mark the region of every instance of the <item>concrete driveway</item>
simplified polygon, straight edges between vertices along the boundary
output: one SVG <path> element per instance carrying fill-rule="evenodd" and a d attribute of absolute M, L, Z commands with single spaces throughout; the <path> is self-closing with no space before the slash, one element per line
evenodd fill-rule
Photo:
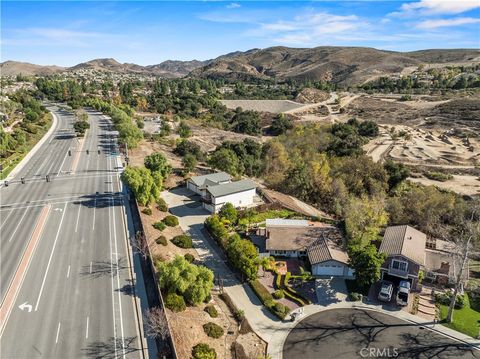
<path fill-rule="evenodd" d="M 324 278 L 320 278 L 316 280 L 316 285 L 317 303 L 324 306 L 345 301 L 347 297 L 348 293 L 344 278 L 334 277 L 326 277 Z"/>

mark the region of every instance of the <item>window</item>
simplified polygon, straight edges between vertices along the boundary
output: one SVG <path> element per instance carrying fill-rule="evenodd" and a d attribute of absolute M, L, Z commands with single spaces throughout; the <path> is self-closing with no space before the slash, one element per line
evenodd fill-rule
<path fill-rule="evenodd" d="M 408 263 L 403 261 L 395 260 L 393 260 L 392 263 L 391 268 L 397 270 L 403 271 L 407 271 L 407 269 Z"/>

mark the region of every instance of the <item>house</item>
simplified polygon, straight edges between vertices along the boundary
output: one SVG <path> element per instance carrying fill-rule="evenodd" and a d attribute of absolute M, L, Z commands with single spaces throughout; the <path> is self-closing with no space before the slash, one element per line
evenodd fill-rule
<path fill-rule="evenodd" d="M 258 235 L 262 235 L 266 238 L 265 243 L 265 249 L 268 254 L 273 256 L 296 257 L 308 259 L 312 268 L 312 274 L 318 276 L 332 276 L 353 277 L 354 273 L 352 269 L 348 267 L 348 254 L 343 248 L 343 238 L 339 230 L 334 226 L 303 220 L 267 219 L 265 228 L 260 228 L 257 232 Z"/>
<path fill-rule="evenodd" d="M 218 173 L 213 173 L 205 175 L 199 176 L 194 176 L 187 180 L 187 188 L 192 191 L 200 195 L 205 195 L 206 187 L 216 185 L 230 183 L 231 181 L 231 177 L 228 173 L 222 172 L 216 172 Z"/>
<path fill-rule="evenodd" d="M 205 192 L 202 198 L 203 207 L 213 213 L 218 212 L 225 203 L 230 203 L 235 207 L 246 207 L 253 204 L 256 193 L 256 184 L 252 181 L 248 179 L 244 179 L 238 181 L 214 185 L 206 185 Z"/>
<path fill-rule="evenodd" d="M 410 280 L 413 289 L 417 286 L 420 269 L 425 266 L 425 258 L 426 236 L 425 234 L 407 225 L 400 225 L 387 227 L 378 252 L 387 253 L 387 257 L 381 268 L 381 278 L 393 281 L 395 284 L 402 280 Z"/>

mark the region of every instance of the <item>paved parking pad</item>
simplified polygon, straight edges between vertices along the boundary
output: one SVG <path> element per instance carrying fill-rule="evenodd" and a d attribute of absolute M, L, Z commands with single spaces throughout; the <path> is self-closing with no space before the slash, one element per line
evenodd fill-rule
<path fill-rule="evenodd" d="M 428 329 L 424 326 L 402 320 L 392 316 L 372 310 L 347 308 L 327 310 L 308 317 L 301 321 L 289 334 L 284 344 L 283 351 L 283 359 L 290 359 L 300 358 L 305 359 L 320 359 L 379 358 L 436 358 L 440 359 L 449 358 L 480 358 L 480 351 L 473 349 L 467 345 Z"/>

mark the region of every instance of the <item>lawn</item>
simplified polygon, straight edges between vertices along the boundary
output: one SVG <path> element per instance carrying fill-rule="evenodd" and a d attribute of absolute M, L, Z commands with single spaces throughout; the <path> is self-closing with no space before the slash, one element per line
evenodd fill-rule
<path fill-rule="evenodd" d="M 465 306 L 461 309 L 454 310 L 453 319 L 453 323 L 441 323 L 450 328 L 458 331 L 468 335 L 472 337 L 477 338 L 480 334 L 480 312 L 475 310 L 470 307 L 470 302 L 468 296 L 466 296 Z M 441 318 L 443 321 L 446 317 L 448 312 L 448 306 L 440 305 L 440 312 Z"/>

